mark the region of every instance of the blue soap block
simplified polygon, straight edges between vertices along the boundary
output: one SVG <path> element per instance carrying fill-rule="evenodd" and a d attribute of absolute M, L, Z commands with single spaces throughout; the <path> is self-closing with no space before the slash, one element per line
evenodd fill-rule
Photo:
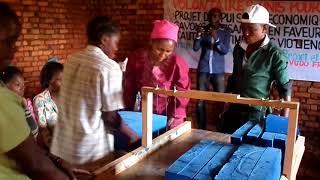
<path fill-rule="evenodd" d="M 276 115 L 272 114 L 269 114 L 266 119 L 266 130 L 264 131 L 278 133 L 283 134 L 287 134 L 288 124 L 288 118 L 286 117 Z M 300 131 L 298 127 L 297 131 L 297 135 L 300 135 Z"/>
<path fill-rule="evenodd" d="M 208 140 L 204 140 L 194 146 L 184 154 L 178 159 L 166 170 L 165 174 L 165 178 L 168 180 L 172 180 L 178 178 L 177 176 L 179 172 L 183 170 L 192 160 L 197 158 L 202 151 L 209 145 L 213 142 Z M 185 177 L 184 176 L 180 176 L 181 179 Z"/>
<path fill-rule="evenodd" d="M 185 177 L 183 179 L 193 179 L 203 168 L 208 162 L 209 160 L 213 158 L 216 154 L 223 146 L 223 144 L 213 142 L 210 144 L 201 151 L 196 158 L 192 159 L 190 163 L 188 163 L 186 167 L 185 167 L 178 173 L 178 177 Z M 177 179 L 181 179 L 182 178 L 175 178 Z"/>
<path fill-rule="evenodd" d="M 246 139 L 245 137 L 245 142 L 250 144 L 259 145 L 260 145 L 260 141 L 259 141 L 261 136 L 263 133 L 263 127 L 262 129 L 261 125 L 257 124 L 247 133 Z"/>
<path fill-rule="evenodd" d="M 204 180 L 206 179 L 211 180 L 212 178 L 213 177 L 218 174 L 218 173 L 222 167 L 229 159 L 237 148 L 238 147 L 231 144 L 225 144 L 215 155 L 201 170 L 194 178 L 194 179 L 199 180 Z"/>
<path fill-rule="evenodd" d="M 281 163 L 282 155 L 280 150 L 275 148 L 272 148 L 268 147 L 264 152 L 257 163 L 257 164 L 251 173 L 249 178 L 247 179 L 250 180 L 279 180 L 281 176 Z"/>
<path fill-rule="evenodd" d="M 269 114 L 266 119 L 266 130 L 264 131 L 276 133 L 287 134 L 288 122 L 288 118 L 272 114 Z"/>
<path fill-rule="evenodd" d="M 196 179 L 211 179 L 212 175 L 216 175 L 224 164 L 228 161 L 229 158 L 237 148 L 236 146 L 229 144 L 225 144 L 219 143 L 212 141 L 204 140 L 198 144 L 193 147 L 172 164 L 165 172 L 165 179 L 169 180 Z"/>
<path fill-rule="evenodd" d="M 142 114 L 141 112 L 127 111 L 120 111 L 118 112 L 122 119 L 125 124 L 131 129 L 140 137 L 142 137 Z M 159 131 L 165 131 L 167 123 L 167 117 L 165 116 L 153 114 L 153 115 L 152 127 L 153 133 L 158 135 L 160 134 Z"/>
<path fill-rule="evenodd" d="M 247 122 L 234 132 L 231 136 L 231 143 L 234 144 L 241 144 L 243 140 L 246 135 L 251 129 L 255 124 L 253 122 L 249 121 Z"/>
<path fill-rule="evenodd" d="M 266 132 L 265 131 L 262 135 L 261 140 L 261 146 L 268 147 L 273 147 L 274 142 L 274 138 L 276 133 Z"/>
<path fill-rule="evenodd" d="M 279 180 L 280 176 L 281 166 L 280 162 L 281 160 L 281 153 L 279 149 L 271 148 L 267 147 L 260 147 L 252 145 L 242 144 L 234 153 L 230 159 L 228 163 L 226 163 L 215 178 L 217 180 L 249 180 L 247 179 L 254 180 L 258 179 L 261 180 L 275 180 L 275 179 Z"/>
<path fill-rule="evenodd" d="M 118 112 L 122 119 L 124 123 L 140 137 L 142 137 L 142 114 L 141 112 L 127 111 L 120 111 Z M 154 114 L 153 117 L 152 125 L 153 137 L 155 137 L 165 132 L 166 130 L 167 118 L 166 116 L 158 115 Z M 115 142 L 114 147 L 116 150 L 122 149 L 126 149 L 128 147 L 130 139 L 125 135 L 120 132 L 116 131 L 115 133 L 114 131 L 114 139 L 115 137 L 114 144 Z"/>
<path fill-rule="evenodd" d="M 255 166 L 257 162 L 260 158 L 265 149 L 265 148 L 252 145 L 244 144 L 243 144 L 234 153 L 231 157 L 228 163 L 226 163 L 215 178 L 216 180 L 225 179 L 246 179 L 249 177 L 252 170 Z"/>

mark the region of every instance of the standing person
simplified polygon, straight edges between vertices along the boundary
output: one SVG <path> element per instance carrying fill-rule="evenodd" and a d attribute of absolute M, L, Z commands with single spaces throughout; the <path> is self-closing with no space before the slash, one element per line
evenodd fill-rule
<path fill-rule="evenodd" d="M 124 97 L 125 105 L 128 110 L 134 110 L 134 106 L 136 102 L 136 97 L 142 86 L 157 87 L 169 90 L 173 90 L 175 88 L 178 90 L 185 91 L 190 89 L 190 81 L 188 73 L 189 69 L 184 59 L 174 52 L 177 44 L 179 27 L 173 23 L 166 20 L 156 20 L 150 37 L 151 41 L 148 47 L 136 51 L 129 56 L 127 67 L 125 74 L 124 90 Z M 167 125 L 170 130 L 182 123 L 186 117 L 186 108 L 189 100 L 185 98 L 179 98 L 169 97 L 162 95 L 154 95 L 153 106 L 154 113 L 168 116 L 168 120 Z"/>
<path fill-rule="evenodd" d="M 33 111 L 33 107 L 32 103 L 30 99 L 24 98 L 24 94 L 25 86 L 24 80 L 22 72 L 17 67 L 13 66 L 8 66 L 2 73 L 0 78 L 2 83 L 10 90 L 14 92 L 21 97 L 22 97 L 23 102 L 23 106 L 25 110 L 26 119 L 31 131 L 32 135 L 36 138 L 38 134 L 38 126 Z"/>
<path fill-rule="evenodd" d="M 1 116 L 0 125 L 0 179 L 15 179 L 26 180 L 35 179 L 58 180 L 68 180 L 69 178 L 76 179 L 73 171 L 80 172 L 75 169 L 71 169 L 70 165 L 61 159 L 48 153 L 47 153 L 37 146 L 32 135 L 30 135 L 30 129 L 27 124 L 25 116 L 25 112 L 22 105 L 22 98 L 4 86 L 0 85 L 0 112 Z M 7 5 L 0 2 L 0 73 L 10 64 L 15 52 L 17 51 L 16 42 L 21 30 L 21 25 L 15 12 Z"/>
<path fill-rule="evenodd" d="M 211 84 L 214 91 L 219 92 L 224 92 L 225 90 L 224 80 L 225 66 L 225 55 L 229 52 L 230 44 L 230 38 L 231 36 L 230 31 L 220 24 L 222 13 L 220 9 L 216 8 L 211 8 L 208 13 L 208 18 L 209 24 L 203 28 L 201 28 L 197 31 L 197 35 L 194 41 L 193 47 L 194 51 L 198 51 L 201 47 L 201 53 L 199 62 L 197 70 L 197 89 L 203 91 L 209 90 L 209 85 Z M 197 107 L 197 117 L 198 127 L 201 129 L 206 129 L 207 122 L 205 106 L 205 101 L 199 100 Z"/>
<path fill-rule="evenodd" d="M 40 133 L 39 142 L 48 150 L 50 149 L 53 133 L 54 127 L 57 121 L 58 117 L 58 100 L 61 83 L 63 70 L 63 66 L 61 63 L 54 61 L 50 61 L 45 64 L 40 73 L 40 82 L 41 86 L 44 91 L 34 97 L 34 107 L 36 116 L 40 129 Z"/>
<path fill-rule="evenodd" d="M 119 65 L 113 59 L 118 48 L 118 44 L 120 37 L 120 28 L 110 21 L 108 17 L 101 16 L 92 19 L 87 26 L 87 36 L 89 45 L 81 51 L 71 56 L 68 60 L 65 66 L 60 95 L 60 100 L 59 119 L 55 127 L 51 150 L 52 153 L 76 165 L 87 167 L 88 164 L 93 164 L 101 159 L 108 160 L 114 150 L 114 143 L 113 130 L 118 129 L 134 139 L 138 138 L 132 131 L 128 129 L 122 121 L 117 111 L 123 108 L 122 91 L 122 72 Z"/>
<path fill-rule="evenodd" d="M 257 4 L 249 7 L 247 9 L 243 14 L 241 20 L 241 28 L 243 35 L 243 41 L 236 44 L 233 54 L 234 60 L 233 72 L 228 81 L 227 92 L 238 94 L 243 97 L 246 97 L 262 99 L 268 99 L 270 95 L 270 90 L 272 82 L 275 81 L 278 87 L 280 97 L 287 101 L 291 101 L 291 83 L 288 74 L 288 60 L 283 51 L 271 42 L 267 34 L 269 27 L 277 27 L 269 22 L 269 12 L 262 6 Z M 228 110 L 224 113 L 223 132 L 232 133 L 247 121 L 253 121 L 264 125 L 264 119 L 267 107 L 231 104 Z M 288 109 L 285 109 L 281 114 L 288 117 Z"/>

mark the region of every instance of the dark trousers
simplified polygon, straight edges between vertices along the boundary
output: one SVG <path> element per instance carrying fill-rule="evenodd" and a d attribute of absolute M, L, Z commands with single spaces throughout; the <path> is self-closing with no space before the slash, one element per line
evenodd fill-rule
<path fill-rule="evenodd" d="M 213 74 L 198 72 L 197 77 L 197 89 L 203 91 L 207 91 L 209 90 L 209 86 L 212 85 L 214 91 L 217 92 L 223 92 L 225 91 L 224 80 L 224 73 L 217 74 Z M 198 128 L 202 129 L 206 129 L 207 122 L 205 105 L 205 101 L 201 100 L 199 100 L 197 107 L 197 120 Z"/>
<path fill-rule="evenodd" d="M 252 121 L 256 123 L 259 123 L 263 128 L 265 125 L 265 121 L 264 121 L 266 113 L 266 108 L 262 106 L 261 110 L 257 110 L 257 109 L 248 105 L 232 104 L 230 104 L 229 109 L 225 112 L 223 114 L 221 118 L 221 128 L 218 130 L 221 132 L 231 134 L 239 128 L 248 121 Z"/>

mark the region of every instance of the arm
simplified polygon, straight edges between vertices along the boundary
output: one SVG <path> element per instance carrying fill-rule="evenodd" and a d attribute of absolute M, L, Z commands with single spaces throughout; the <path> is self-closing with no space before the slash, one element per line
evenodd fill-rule
<path fill-rule="evenodd" d="M 138 138 L 136 134 L 123 123 L 121 118 L 119 114 L 117 112 L 118 110 L 123 108 L 123 101 L 122 96 L 123 98 L 122 89 L 122 73 L 120 70 L 114 69 L 106 73 L 102 71 L 101 79 L 101 83 L 102 93 L 101 91 L 102 99 L 102 118 L 106 126 L 107 127 L 118 130 L 126 135 L 131 138 L 132 141 L 134 141 Z"/>
<path fill-rule="evenodd" d="M 225 30 L 224 36 L 222 39 L 218 38 L 218 39 L 214 44 L 214 49 L 219 53 L 222 55 L 224 55 L 228 53 L 230 48 L 230 39 L 231 35 L 229 31 Z"/>
<path fill-rule="evenodd" d="M 197 29 L 197 33 L 195 34 L 197 34 L 194 40 L 193 46 L 193 50 L 196 51 L 198 51 L 202 46 L 202 40 L 203 36 L 204 28 L 201 27 Z"/>
<path fill-rule="evenodd" d="M 132 130 L 124 123 L 123 122 L 120 116 L 117 111 L 112 111 L 108 112 L 102 112 L 102 118 L 107 126 L 108 126 L 121 132 L 130 138 L 132 142 L 137 141 L 135 140 L 139 139 L 139 138 L 133 130 Z"/>
<path fill-rule="evenodd" d="M 46 155 L 46 153 L 36 145 L 34 138 L 30 134 L 30 129 L 27 124 L 23 108 L 22 109 L 21 99 L 17 100 L 12 98 L 5 100 L 6 104 L 5 106 L 1 106 L 0 111 L 2 118 L 0 122 L 0 137 L 5 137 L 0 139 L 0 153 L 7 156 L 4 158 L 12 161 L 10 162 L 15 162 L 16 166 L 23 173 L 34 179 L 69 179 L 68 176 L 58 169 Z M 70 177 L 75 175 L 73 173 Z"/>
<path fill-rule="evenodd" d="M 238 65 L 237 67 L 238 61 L 237 63 L 236 57 L 238 57 L 240 52 L 239 50 L 239 46 L 240 45 L 236 44 L 233 52 L 233 71 L 231 75 L 229 77 L 227 81 L 226 91 L 224 92 L 229 93 L 234 93 L 235 91 L 236 80 L 238 69 Z"/>
<path fill-rule="evenodd" d="M 41 127 L 45 127 L 47 126 L 47 122 L 45 112 L 45 102 L 39 97 L 35 97 L 33 101 L 34 107 L 35 116 L 38 122 L 40 128 Z"/>
<path fill-rule="evenodd" d="M 272 67 L 273 71 L 273 74 L 276 81 L 276 85 L 280 98 L 285 100 L 286 101 L 291 101 L 291 95 L 292 83 L 289 78 L 288 73 L 288 59 L 282 52 L 280 53 L 277 52 L 274 56 L 273 61 Z M 283 110 L 282 109 L 281 115 L 287 117 L 289 116 L 289 109 L 287 108 Z"/>
<path fill-rule="evenodd" d="M 202 44 L 202 36 L 199 36 L 194 39 L 193 48 L 194 51 L 197 51 L 201 48 Z"/>
<path fill-rule="evenodd" d="M 38 126 L 32 114 L 32 109 L 31 102 L 24 98 L 22 98 L 25 111 L 26 119 L 29 126 L 31 130 L 32 135 L 35 137 L 37 137 L 39 129 L 38 130 Z"/>
<path fill-rule="evenodd" d="M 289 108 L 286 108 L 281 111 L 281 116 L 288 117 L 289 117 Z M 291 96 L 287 96 L 283 99 L 286 101 L 291 101 Z"/>
<path fill-rule="evenodd" d="M 173 82 L 173 86 L 176 86 L 176 90 L 181 91 L 185 91 L 190 90 L 190 86 L 191 84 L 189 76 L 189 68 L 188 66 L 182 58 L 177 56 L 177 61 L 176 59 L 177 64 Z M 185 118 L 186 116 L 186 110 L 189 100 L 190 99 L 186 98 L 178 97 L 180 98 L 170 97 L 169 111 L 168 115 L 170 116 L 167 118 Z"/>
<path fill-rule="evenodd" d="M 286 101 L 291 101 L 291 95 L 292 83 L 290 80 L 289 82 L 283 85 L 276 85 L 280 98 L 281 99 L 285 100 Z M 281 111 L 281 116 L 288 117 L 289 115 L 289 108 L 286 108 Z"/>
<path fill-rule="evenodd" d="M 28 136 L 26 139 L 17 146 L 11 150 L 6 153 L 6 154 L 10 159 L 14 160 L 24 173 L 26 174 L 33 179 L 38 179 L 59 180 L 67 180 L 70 178 L 55 166 L 50 159 L 46 156 L 44 151 L 37 146 L 31 136 Z"/>
<path fill-rule="evenodd" d="M 31 131 L 31 132 L 34 137 L 37 137 L 39 130 L 38 126 L 37 126 L 36 122 L 32 116 L 30 111 L 26 108 L 25 111 L 26 115 L 26 119 Z"/>
<path fill-rule="evenodd" d="M 124 81 L 124 88 L 123 97 L 125 108 L 126 110 L 133 111 L 134 109 L 135 102 L 138 91 L 136 81 L 136 66 L 135 61 L 137 60 L 133 57 L 135 56 L 133 55 L 128 58 L 128 62 L 125 74 Z M 141 73 L 143 72 L 139 72 L 137 73 Z"/>
<path fill-rule="evenodd" d="M 45 101 L 40 97 L 35 97 L 34 100 L 34 107 L 35 115 L 38 120 L 39 126 L 39 132 L 38 141 L 39 139 L 45 149 L 49 150 L 51 145 L 52 136 L 52 132 L 47 125 L 47 121 L 45 111 Z"/>

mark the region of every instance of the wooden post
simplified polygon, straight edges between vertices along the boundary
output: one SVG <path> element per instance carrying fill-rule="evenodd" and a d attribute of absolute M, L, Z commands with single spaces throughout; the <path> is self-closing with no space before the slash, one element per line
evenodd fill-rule
<path fill-rule="evenodd" d="M 294 154 L 295 152 L 294 160 L 293 165 L 294 163 L 293 172 L 291 172 L 291 175 L 292 173 L 295 178 L 298 172 L 301 161 L 305 150 L 305 137 L 301 136 L 298 136 L 298 138 L 296 142 L 295 147 Z"/>
<path fill-rule="evenodd" d="M 283 173 L 288 179 L 289 180 L 294 180 L 296 176 L 293 172 L 294 172 L 295 152 L 295 148 L 296 136 L 298 120 L 298 114 L 299 104 L 296 105 L 298 106 L 294 109 L 290 109 L 289 116 L 288 126 L 287 139 L 286 147 L 285 151 L 284 164 L 284 168 Z"/>
<path fill-rule="evenodd" d="M 143 130 L 142 128 L 143 133 L 142 138 L 142 146 L 145 147 L 150 147 L 152 144 L 152 124 L 153 106 L 153 94 L 152 92 L 148 92 L 143 89 L 142 90 L 142 112 L 146 112 L 144 113 L 142 113 L 142 122 Z"/>

